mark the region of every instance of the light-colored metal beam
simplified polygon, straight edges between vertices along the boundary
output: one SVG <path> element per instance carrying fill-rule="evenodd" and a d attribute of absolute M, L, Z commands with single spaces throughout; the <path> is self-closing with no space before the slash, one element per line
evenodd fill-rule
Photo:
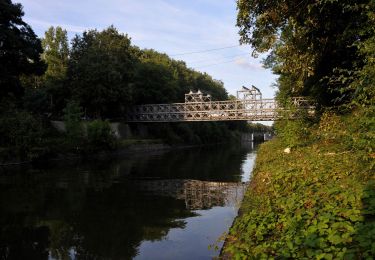
<path fill-rule="evenodd" d="M 127 118 L 127 122 L 170 122 L 193 121 L 215 121 L 236 120 L 259 121 L 271 121 L 281 119 L 287 110 L 279 105 L 274 99 L 262 99 L 257 101 L 245 100 L 211 101 L 207 102 L 176 103 L 168 104 L 151 104 L 135 106 L 129 112 Z M 296 110 L 306 110 L 309 114 L 313 114 L 315 107 L 307 100 L 300 97 L 292 98 L 291 101 Z"/>
<path fill-rule="evenodd" d="M 252 86 L 251 89 L 243 87 L 243 89 L 237 92 L 237 99 L 233 100 L 219 101 L 212 101 L 210 95 L 204 95 L 201 91 L 193 92 L 191 91 L 185 95 L 185 103 L 157 104 L 150 104 L 134 106 L 127 114 L 127 122 L 171 122 L 194 121 L 230 121 L 235 120 L 258 121 L 270 121 L 282 119 L 288 110 L 279 105 L 277 101 L 273 99 L 262 99 L 262 95 L 258 88 Z M 290 103 L 296 111 L 306 111 L 309 115 L 313 115 L 315 110 L 315 106 L 305 98 L 301 97 L 292 97 Z M 296 113 L 289 113 L 288 117 L 291 118 L 295 117 Z"/>

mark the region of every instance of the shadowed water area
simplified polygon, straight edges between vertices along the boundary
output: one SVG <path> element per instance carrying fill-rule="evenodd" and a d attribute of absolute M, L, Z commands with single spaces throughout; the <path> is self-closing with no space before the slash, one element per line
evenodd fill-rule
<path fill-rule="evenodd" d="M 134 155 L 110 160 L 79 163 L 49 163 L 43 166 L 14 170 L 0 169 L 0 259 L 187 259 L 209 259 L 218 255 L 223 242 L 218 240 L 227 231 L 236 215 L 246 186 L 243 182 L 248 181 L 255 158 L 255 148 L 250 143 L 239 145 L 213 146 Z"/>

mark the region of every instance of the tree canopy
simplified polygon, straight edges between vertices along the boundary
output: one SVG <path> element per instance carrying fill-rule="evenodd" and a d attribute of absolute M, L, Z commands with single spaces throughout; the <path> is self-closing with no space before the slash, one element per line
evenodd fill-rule
<path fill-rule="evenodd" d="M 135 93 L 134 100 L 137 103 L 151 103 L 174 102 L 184 102 L 184 94 L 188 93 L 191 90 L 197 90 L 199 89 L 211 95 L 215 100 L 224 100 L 228 98 L 223 82 L 214 79 L 206 73 L 201 73 L 187 67 L 185 62 L 171 59 L 168 55 L 157 52 L 151 49 L 147 49 L 145 50 L 140 50 L 138 57 L 139 61 L 135 76 L 134 95 Z"/>
<path fill-rule="evenodd" d="M 311 1 L 257 0 L 253 1 L 247 0 L 237 0 L 238 10 L 237 22 L 242 43 L 251 44 L 256 53 L 270 51 L 269 55 L 265 62 L 267 66 L 273 69 L 274 73 L 280 75 L 278 82 L 279 88 L 279 97 L 294 95 L 310 95 L 321 105 L 328 106 L 340 104 L 350 101 L 355 94 L 355 90 L 348 87 L 354 79 L 350 77 L 364 66 L 365 55 L 359 50 L 362 43 L 373 36 L 374 20 L 371 16 L 374 12 L 374 2 L 370 0 L 352 1 L 348 0 L 338 1 L 325 0 Z"/>
<path fill-rule="evenodd" d="M 14 4 L 9 0 L 1 0 L 0 3 L 0 97 L 7 97 L 11 95 L 18 97 L 22 95 L 23 89 L 20 83 L 20 75 L 30 75 L 34 74 L 39 75 L 44 74 L 45 66 L 39 55 L 43 52 L 40 40 L 37 37 L 29 25 L 22 20 L 23 13 L 21 4 Z"/>
<path fill-rule="evenodd" d="M 111 118 L 122 117 L 128 107 L 135 104 L 173 102 L 183 102 L 185 93 L 191 90 L 201 90 L 212 95 L 213 99 L 227 99 L 227 93 L 222 82 L 214 79 L 206 73 L 201 73 L 187 67 L 184 62 L 172 59 L 167 55 L 151 49 L 141 49 L 131 44 L 131 39 L 126 35 L 119 33 L 115 27 L 111 26 L 102 31 L 90 30 L 85 32 L 81 35 L 76 35 L 72 42 L 67 68 L 67 75 L 64 86 L 70 90 L 70 95 L 64 94 L 66 99 L 74 99 L 82 106 L 87 116 L 91 118 Z M 50 54 L 52 49 L 46 48 L 44 55 L 49 66 L 54 65 L 59 66 L 55 60 L 61 61 L 60 54 L 54 56 Z M 47 42 L 47 36 L 53 35 L 54 29 L 48 29 L 44 42 Z M 57 28 L 53 42 L 57 40 Z M 49 43 L 46 47 L 53 45 Z"/>
<path fill-rule="evenodd" d="M 69 61 L 68 74 L 68 82 L 74 99 L 77 99 L 90 115 L 96 117 L 106 117 L 115 116 L 124 112 L 124 108 L 131 100 L 131 79 L 133 78 L 135 63 L 135 58 L 129 37 L 118 32 L 117 29 L 112 26 L 100 32 L 96 30 L 91 30 L 84 32 L 82 36 L 76 35 L 72 42 L 71 56 Z"/>
<path fill-rule="evenodd" d="M 52 26 L 45 32 L 45 36 L 42 41 L 42 45 L 44 50 L 42 57 L 48 65 L 48 67 L 45 73 L 45 77 L 53 79 L 53 80 L 62 79 L 65 77 L 69 59 L 69 46 L 67 34 L 67 31 L 58 26 L 56 28 Z"/>

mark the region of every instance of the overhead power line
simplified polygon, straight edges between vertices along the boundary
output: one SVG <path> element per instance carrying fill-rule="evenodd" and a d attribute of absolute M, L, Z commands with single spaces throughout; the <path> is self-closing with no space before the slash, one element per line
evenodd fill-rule
<path fill-rule="evenodd" d="M 198 69 L 208 67 L 222 64 L 229 63 L 237 61 L 237 59 L 233 59 L 233 60 L 222 62 L 210 64 L 203 66 L 198 67 L 195 69 Z"/>
<path fill-rule="evenodd" d="M 198 63 L 212 61 L 220 61 L 228 58 L 232 58 L 242 56 L 247 56 L 250 54 L 246 53 L 242 53 L 242 54 L 233 55 L 229 56 L 227 56 L 217 59 L 218 58 L 214 59 L 204 59 L 188 62 L 189 63 Z"/>
<path fill-rule="evenodd" d="M 233 48 L 241 46 L 239 45 L 232 45 L 234 46 L 220 47 L 222 48 L 209 49 L 197 51 L 181 53 L 170 55 L 171 56 L 181 56 L 186 55 L 199 53 L 210 52 L 219 50 Z"/>

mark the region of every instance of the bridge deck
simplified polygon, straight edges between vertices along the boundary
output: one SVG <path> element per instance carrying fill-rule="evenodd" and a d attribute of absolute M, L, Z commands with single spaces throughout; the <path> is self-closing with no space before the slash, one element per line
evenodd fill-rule
<path fill-rule="evenodd" d="M 277 101 L 273 99 L 248 100 L 234 99 L 236 100 L 218 101 L 192 102 L 165 104 L 155 104 L 139 105 L 132 108 L 127 117 L 127 122 L 170 122 L 193 121 L 214 121 L 237 120 L 260 121 L 271 121 L 281 119 L 287 110 L 278 105 Z M 307 100 L 300 97 L 291 98 L 291 102 L 297 110 L 306 110 L 311 114 L 314 112 L 314 106 Z"/>

